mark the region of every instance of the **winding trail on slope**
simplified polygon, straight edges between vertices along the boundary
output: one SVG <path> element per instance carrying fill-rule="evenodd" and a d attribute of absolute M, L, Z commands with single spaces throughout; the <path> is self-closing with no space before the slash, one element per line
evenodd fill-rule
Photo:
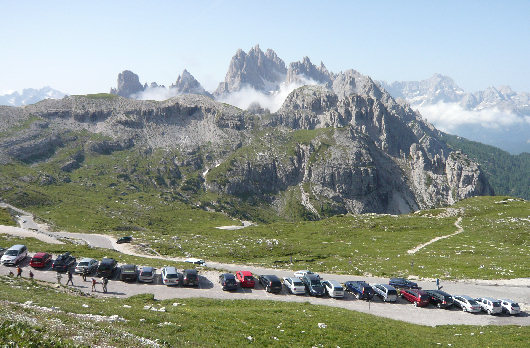
<path fill-rule="evenodd" d="M 461 225 L 460 224 L 462 220 L 462 217 L 458 217 L 454 224 L 457 227 L 457 231 L 451 234 L 443 236 L 436 237 L 425 243 L 419 245 L 414 248 L 407 251 L 408 254 L 414 254 L 423 248 L 431 244 L 440 240 L 454 236 L 463 232 L 464 231 Z"/>

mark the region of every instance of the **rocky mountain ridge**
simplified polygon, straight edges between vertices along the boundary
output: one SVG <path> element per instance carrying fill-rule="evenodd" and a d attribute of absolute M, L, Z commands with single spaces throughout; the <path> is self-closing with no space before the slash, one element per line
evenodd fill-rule
<path fill-rule="evenodd" d="M 17 91 L 10 93 L 5 94 L 0 96 L 0 105 L 15 106 L 20 106 L 33 104 L 42 100 L 47 99 L 59 99 L 65 96 L 66 94 L 60 91 L 59 91 L 47 86 L 39 89 L 29 88 L 23 89 L 21 92 Z"/>

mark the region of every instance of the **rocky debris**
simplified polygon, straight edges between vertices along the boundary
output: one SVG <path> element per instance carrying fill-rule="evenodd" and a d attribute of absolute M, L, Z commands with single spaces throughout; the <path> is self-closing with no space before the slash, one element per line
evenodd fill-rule
<path fill-rule="evenodd" d="M 117 80 L 117 89 L 111 88 L 110 93 L 118 95 L 124 97 L 129 98 L 138 93 L 144 91 L 146 86 L 144 86 L 140 83 L 138 75 L 129 70 L 125 70 L 119 74 Z"/>
<path fill-rule="evenodd" d="M 79 168 L 80 166 L 79 162 L 78 162 L 75 160 L 69 160 L 60 167 L 60 170 L 66 172 L 70 172 L 74 170 Z"/>
<path fill-rule="evenodd" d="M 212 95 L 204 89 L 200 83 L 185 69 L 184 70 L 181 75 L 177 78 L 176 83 L 169 87 L 176 90 L 178 94 L 199 94 L 208 96 L 212 98 Z"/>
<path fill-rule="evenodd" d="M 131 148 L 134 144 L 133 139 L 125 139 L 123 140 L 109 141 L 107 140 L 99 142 L 91 142 L 86 145 L 88 151 L 94 152 L 99 154 L 108 155 L 116 151 L 120 151 Z M 73 160 L 74 163 L 78 161 Z"/>
<path fill-rule="evenodd" d="M 284 61 L 279 58 L 273 50 L 269 49 L 264 53 L 257 45 L 249 50 L 248 54 L 239 49 L 231 60 L 228 71 L 225 78 L 225 81 L 220 83 L 214 94 L 216 97 L 238 91 L 245 87 L 250 87 L 256 90 L 266 92 L 277 90 L 280 82 L 284 81 L 286 76 L 287 71 Z"/>

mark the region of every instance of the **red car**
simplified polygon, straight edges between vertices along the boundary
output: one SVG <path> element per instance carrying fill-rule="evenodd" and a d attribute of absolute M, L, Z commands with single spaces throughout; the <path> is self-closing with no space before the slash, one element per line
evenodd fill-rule
<path fill-rule="evenodd" d="M 400 293 L 401 297 L 404 298 L 410 302 L 411 302 L 415 305 L 413 306 L 418 306 L 422 307 L 428 305 L 430 301 L 430 295 L 425 292 L 421 290 L 411 289 L 402 289 Z"/>
<path fill-rule="evenodd" d="M 52 261 L 52 255 L 43 252 L 39 252 L 34 255 L 30 261 L 30 266 L 34 268 L 42 268 L 46 267 L 47 263 L 51 261 Z"/>
<path fill-rule="evenodd" d="M 251 272 L 249 271 L 240 271 L 236 272 L 236 278 L 239 282 L 241 287 L 254 288 L 255 284 L 255 280 Z"/>

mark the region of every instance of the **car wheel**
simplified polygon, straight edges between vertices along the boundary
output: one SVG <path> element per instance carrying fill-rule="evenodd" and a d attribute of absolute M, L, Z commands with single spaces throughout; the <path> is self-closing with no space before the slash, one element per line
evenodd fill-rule
<path fill-rule="evenodd" d="M 270 292 L 270 287 L 268 286 L 266 286 L 266 291 L 270 293 L 271 291 Z"/>
<path fill-rule="evenodd" d="M 416 307 L 418 306 L 418 302 L 415 301 L 414 304 L 415 308 Z"/>
<path fill-rule="evenodd" d="M 356 293 L 355 295 L 356 299 L 360 299 L 360 294 Z"/>
<path fill-rule="evenodd" d="M 492 313 L 490 309 L 487 310 L 488 315 L 492 315 Z"/>
<path fill-rule="evenodd" d="M 462 308 L 463 312 L 467 312 L 467 308 L 463 306 Z"/>
<path fill-rule="evenodd" d="M 439 302 L 437 305 L 437 308 L 441 308 L 441 304 Z"/>

